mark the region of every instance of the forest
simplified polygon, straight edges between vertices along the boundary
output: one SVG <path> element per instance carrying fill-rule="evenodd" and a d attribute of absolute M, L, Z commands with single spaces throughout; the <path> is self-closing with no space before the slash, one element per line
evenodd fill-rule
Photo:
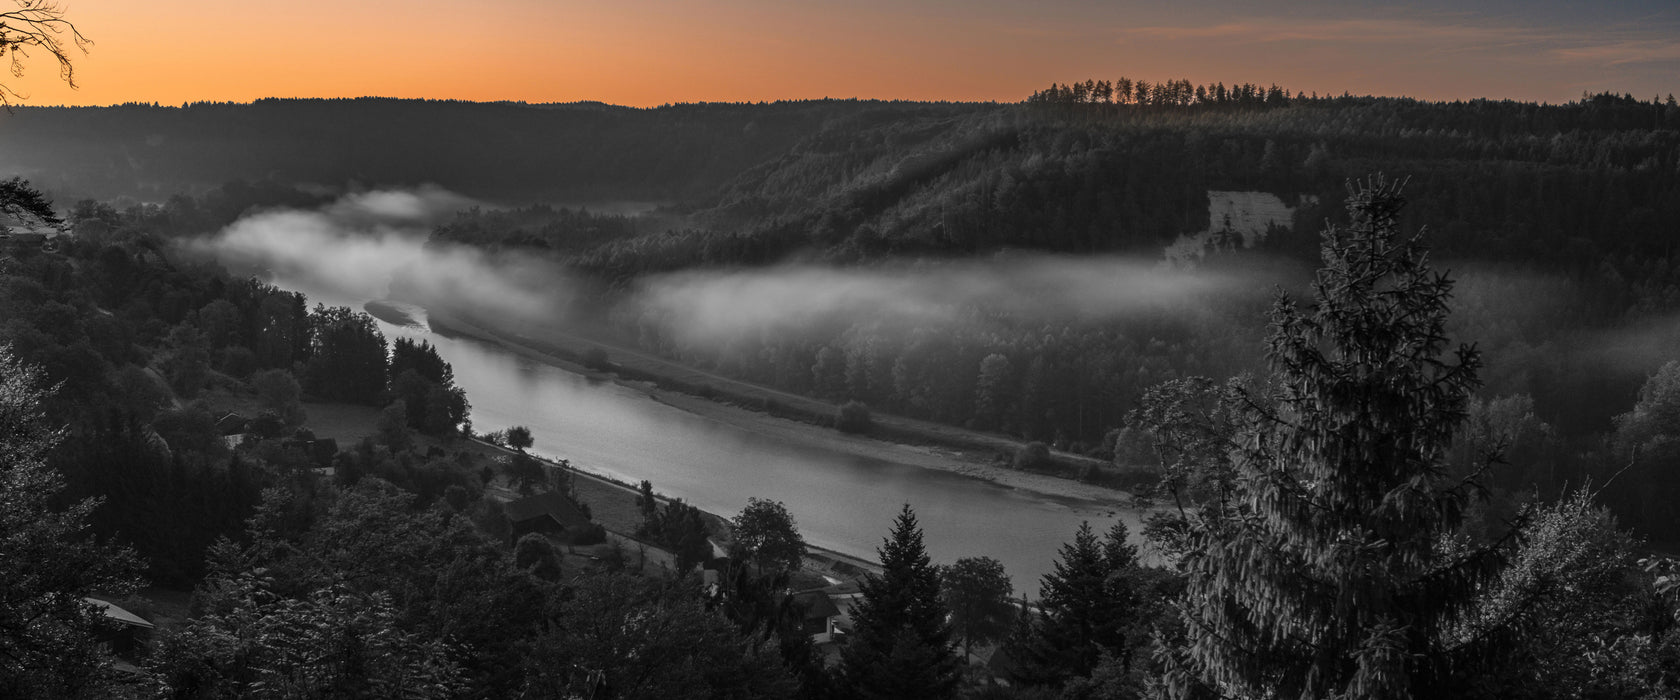
<path fill-rule="evenodd" d="M 1680 214 L 1680 107 L 1605 94 L 1562 105 L 1289 95 L 1283 88 L 1088 81 L 1008 105 L 831 102 L 625 108 L 356 100 L 103 108 L 20 108 L 0 135 L 65 145 L 59 170 L 25 147 L 0 193 L 10 218 L 74 231 L 46 246 L 8 237 L 0 266 L 0 649 L 0 694 L 9 697 L 1070 697 L 1670 697 L 1680 685 L 1680 588 L 1676 561 L 1680 394 L 1671 222 Z M 568 303 L 605 337 L 748 381 L 871 410 L 923 418 L 1104 459 L 1085 479 L 1126 486 L 1154 510 L 1142 532 L 1076 530 L 1036 590 L 1014 590 L 994 559 L 929 560 L 913 510 L 883 524 L 878 570 L 859 577 L 845 643 L 824 649 L 807 634 L 794 582 L 808 548 L 781 504 L 757 500 L 725 523 L 640 485 L 638 537 L 679 554 L 679 570 L 653 576 L 611 556 L 584 565 L 545 537 L 517 534 L 492 490 L 553 493 L 594 519 L 575 482 L 529 457 L 530 431 L 475 435 L 469 395 L 430 345 L 387 340 L 365 313 L 320 305 L 224 268 L 190 246 L 256 212 L 321 207 L 367 183 L 446 186 L 476 200 L 431 231 L 426 242 L 543 259 L 586 283 Z M 724 289 L 791 289 L 820 282 L 932 296 L 926 311 L 896 315 L 880 308 L 778 306 L 721 336 L 686 325 L 683 301 Z M 133 601 L 142 584 L 191 593 L 187 614 L 123 669 L 96 650 L 108 625 L 84 596 Z M 474 150 L 426 153 L 414 133 L 355 140 L 397 111 L 425 115 L 404 123 L 487 133 Z M 377 434 L 349 445 L 316 437 L 307 412 L 323 405 L 361 407 L 377 416 Z M 1213 192 L 1264 192 L 1289 208 L 1291 219 L 1258 225 L 1212 218 Z M 1102 278 L 1134 280 L 1101 309 L 1013 303 L 1027 289 L 1051 299 L 1107 294 Z M 664 201 L 649 214 L 579 206 L 582 201 Z M 312 159 L 303 142 L 346 148 L 344 160 Z M 678 124 L 684 149 L 641 137 Z"/>

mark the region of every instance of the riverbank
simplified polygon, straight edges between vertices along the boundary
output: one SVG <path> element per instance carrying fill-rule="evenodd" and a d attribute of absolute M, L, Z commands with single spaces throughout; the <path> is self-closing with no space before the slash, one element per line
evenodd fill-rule
<path fill-rule="evenodd" d="M 922 468 L 940 470 L 1056 498 L 1082 501 L 1081 505 L 1094 511 L 1133 510 L 1131 494 L 1125 491 L 1043 473 L 1010 469 L 1007 455 L 1012 454 L 1009 444 L 996 444 L 996 437 L 976 433 L 941 445 L 934 441 L 898 439 L 919 426 L 903 427 L 909 420 L 890 416 L 878 417 L 875 436 L 851 435 L 805 421 L 793 419 L 720 401 L 734 392 L 718 388 L 724 381 L 761 391 L 759 405 L 787 411 L 814 412 L 809 404 L 828 405 L 816 400 L 749 385 L 633 351 L 553 331 L 543 332 L 539 338 L 534 328 L 522 333 L 488 328 L 448 312 L 427 309 L 428 323 L 436 333 L 469 337 L 494 344 L 521 356 L 587 377 L 612 382 L 688 413 L 782 441 Z M 671 387 L 702 388 L 696 394 Z M 944 431 L 957 432 L 961 429 L 937 426 Z M 617 358 L 615 362 L 604 362 L 603 357 Z"/>
<path fill-rule="evenodd" d="M 606 529 L 624 536 L 633 536 L 643 516 L 638 503 L 640 493 L 637 486 L 568 462 L 563 463 L 532 453 L 531 457 L 551 469 L 566 469 L 572 476 L 572 488 L 577 500 L 590 506 L 592 519 Z M 805 570 L 813 574 L 844 580 L 855 580 L 867 573 L 881 571 L 878 562 L 807 543 Z M 516 453 L 512 449 L 475 438 L 469 441 L 481 454 L 510 457 Z M 714 532 L 727 532 L 729 515 L 702 511 L 709 530 Z M 517 497 L 511 487 L 504 489 L 506 499 Z M 669 502 L 669 498 L 655 493 L 662 502 Z"/>

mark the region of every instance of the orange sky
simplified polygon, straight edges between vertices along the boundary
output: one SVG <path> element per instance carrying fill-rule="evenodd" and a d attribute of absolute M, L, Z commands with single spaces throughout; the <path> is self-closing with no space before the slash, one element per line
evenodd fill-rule
<path fill-rule="evenodd" d="M 1347 2 L 1291 3 L 1242 0 L 1175 3 L 1170 11 L 1142 2 L 957 0 L 607 1 L 529 0 L 292 0 L 62 0 L 66 14 L 95 44 L 89 54 L 74 56 L 80 90 L 66 89 L 41 51 L 27 60 L 24 79 L 5 78 L 34 105 L 248 100 L 264 97 L 388 96 L 548 102 L 587 100 L 642 106 L 679 102 L 846 97 L 1016 101 L 1051 82 L 1121 77 L 1272 83 L 1310 92 L 1402 94 L 1433 99 L 1491 97 L 1564 102 L 1586 90 L 1630 92 L 1642 98 L 1680 91 L 1680 9 L 1667 0 L 1608 1 L 1578 11 L 1563 0 L 1489 3 L 1487 9 L 1467 13 L 1458 4 Z"/>

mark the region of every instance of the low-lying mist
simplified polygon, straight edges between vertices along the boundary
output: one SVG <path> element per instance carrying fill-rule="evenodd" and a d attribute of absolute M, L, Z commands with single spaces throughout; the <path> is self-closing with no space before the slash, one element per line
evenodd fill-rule
<path fill-rule="evenodd" d="M 658 324 L 663 335 L 685 344 L 723 346 L 744 335 L 803 332 L 861 322 L 907 327 L 1000 320 L 1016 323 L 1109 321 L 1148 311 L 1205 309 L 1214 299 L 1251 290 L 1262 293 L 1279 280 L 1275 271 L 1183 270 L 1140 258 L 1010 254 L 954 261 L 884 263 L 867 267 L 785 265 L 756 268 L 694 270 L 646 277 L 609 301 L 615 314 Z M 491 253 L 475 248 L 427 241 L 430 228 L 472 201 L 439 188 L 407 191 L 379 191 L 350 195 L 314 210 L 280 209 L 253 213 L 192 246 L 230 265 L 271 271 L 276 278 L 341 299 L 370 300 L 392 296 L 395 278 L 400 296 L 416 302 L 443 301 L 465 312 L 523 323 L 559 323 L 578 297 L 579 279 L 557 265 L 527 253 Z M 592 309 L 604 318 L 608 309 Z"/>
<path fill-rule="evenodd" d="M 643 277 L 621 292 L 606 294 L 560 265 L 523 249 L 505 253 L 427 241 L 430 229 L 473 201 L 436 188 L 358 193 L 313 210 L 281 209 L 251 213 L 210 238 L 190 244 L 232 266 L 264 269 L 300 289 L 355 302 L 392 297 L 425 305 L 444 304 L 478 319 L 553 327 L 586 320 L 616 319 L 621 330 L 648 329 L 658 338 L 689 350 L 719 351 L 778 338 L 828 341 L 857 323 L 890 337 L 917 331 L 1031 329 L 1054 324 L 1123 325 L 1136 319 L 1187 321 L 1202 334 L 1263 326 L 1264 301 L 1280 285 L 1307 302 L 1302 285 L 1311 276 L 1304 266 L 1255 255 L 1184 269 L 1141 257 L 1007 254 L 957 260 L 895 261 L 852 267 L 794 264 L 752 268 L 698 269 Z M 1552 275 L 1488 265 L 1441 263 L 1456 280 L 1453 336 L 1488 349 L 1487 390 L 1499 394 L 1532 391 L 1561 380 L 1546 378 L 1581 372 L 1635 378 L 1674 358 L 1680 322 L 1667 317 L 1611 324 L 1595 318 L 1579 282 Z"/>
<path fill-rule="evenodd" d="M 315 210 L 279 209 L 250 214 L 211 237 L 190 245 L 230 265 L 267 270 L 280 280 L 339 298 L 365 301 L 392 296 L 393 280 L 399 280 L 405 295 L 422 300 L 449 300 L 466 308 L 510 314 L 522 320 L 539 320 L 557 313 L 574 292 L 565 276 L 554 266 L 527 256 L 489 253 L 469 247 L 428 243 L 429 228 L 472 202 L 468 199 L 434 187 L 410 191 L 378 191 L 351 195 Z"/>
<path fill-rule="evenodd" d="M 805 264 L 733 270 L 700 270 L 654 276 L 640 281 L 629 303 L 667 324 L 676 339 L 687 344 L 726 344 L 735 338 L 771 332 L 790 332 L 867 321 L 898 327 L 933 326 L 991 320 L 1030 324 L 1049 322 L 1097 323 L 1153 311 L 1173 310 L 1195 312 L 1214 299 L 1253 289 L 1262 293 L 1276 281 L 1272 273 L 1172 269 L 1157 261 L 1111 256 L 1084 257 L 1014 254 L 996 257 L 927 263 L 891 262 L 869 267 L 841 268 Z"/>

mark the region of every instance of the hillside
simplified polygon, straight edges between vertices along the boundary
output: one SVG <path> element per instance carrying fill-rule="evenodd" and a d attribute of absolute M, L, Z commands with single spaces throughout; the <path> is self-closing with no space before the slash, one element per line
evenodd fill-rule
<path fill-rule="evenodd" d="M 175 107 L 135 104 L 106 107 L 21 107 L 0 118 L 0 153 L 7 154 L 0 174 L 25 176 L 60 199 L 132 197 L 156 202 L 181 192 L 200 192 L 232 180 L 270 181 L 341 191 L 347 187 L 434 184 L 477 198 L 508 203 L 618 200 L 663 201 L 692 196 L 784 152 L 832 118 L 872 111 L 902 113 L 975 111 L 989 107 L 846 101 L 793 102 L 755 105 L 707 104 L 635 109 L 589 103 L 545 105 L 361 98 L 357 99 L 268 99 L 249 104 L 197 103 Z"/>

